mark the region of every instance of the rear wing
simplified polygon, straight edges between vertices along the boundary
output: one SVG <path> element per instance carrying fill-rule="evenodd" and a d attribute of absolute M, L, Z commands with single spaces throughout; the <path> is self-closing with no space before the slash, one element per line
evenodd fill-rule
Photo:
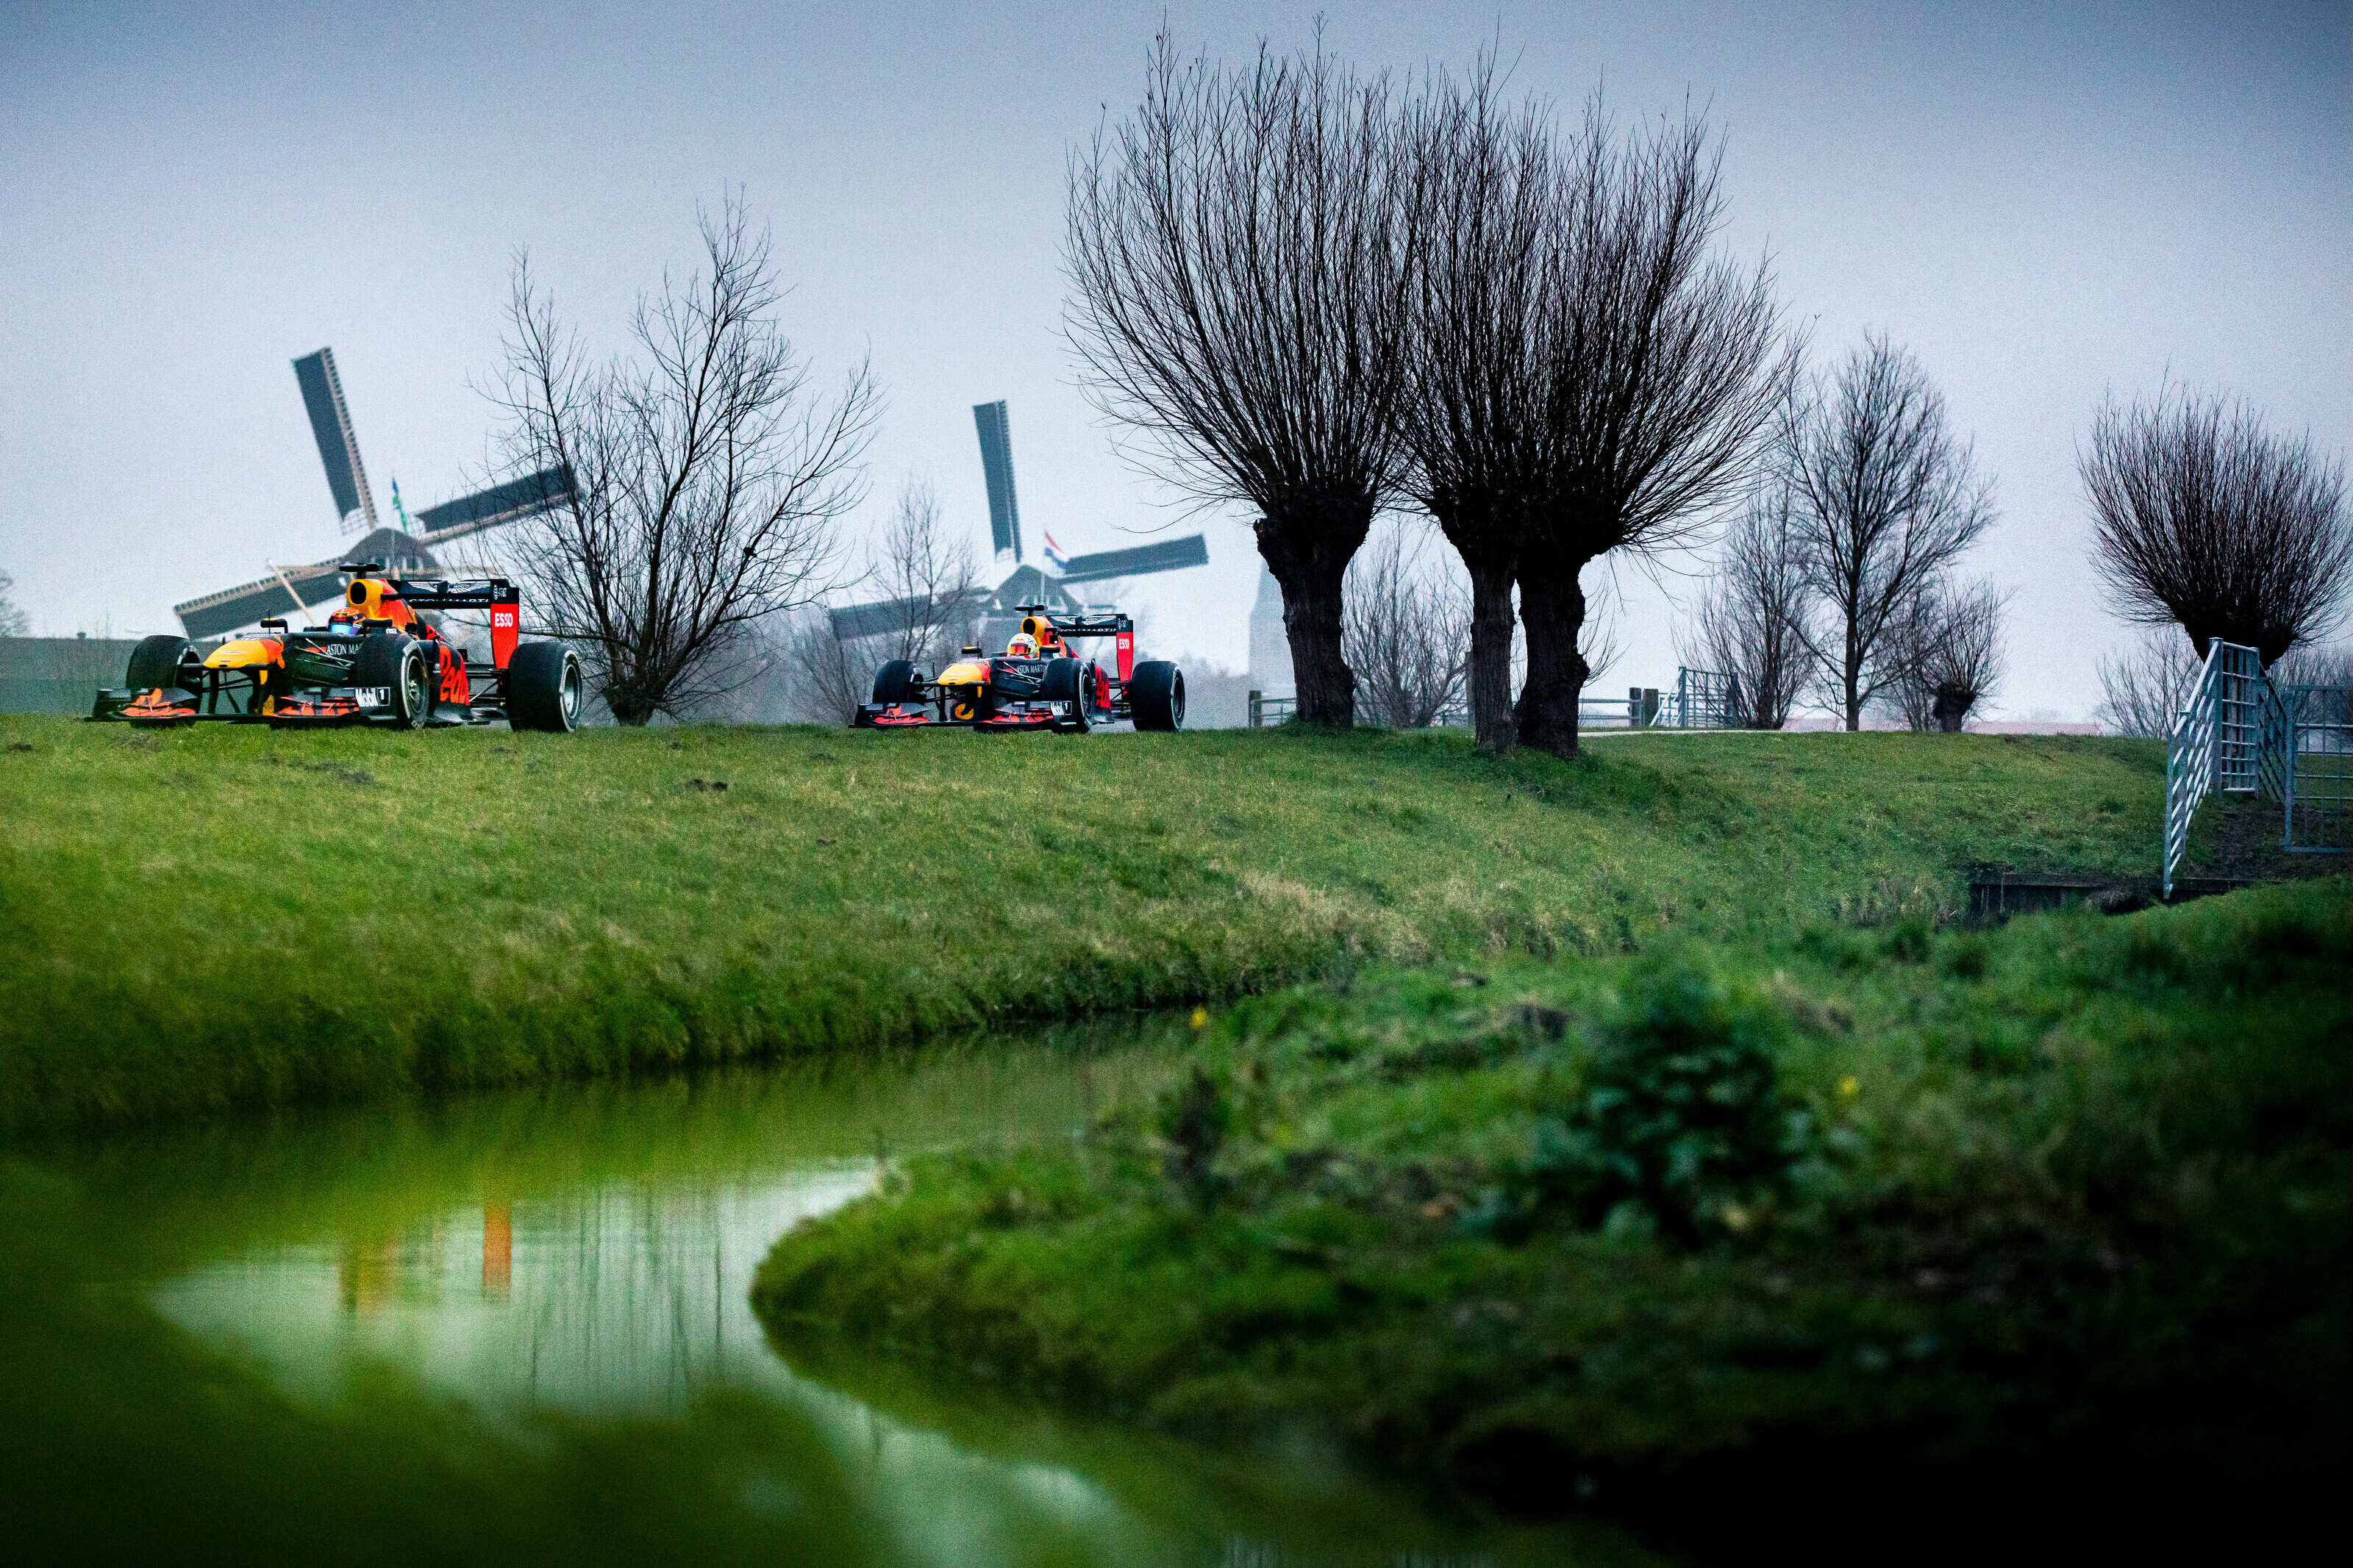
<path fill-rule="evenodd" d="M 415 610 L 489 609 L 490 615 L 493 667 L 505 670 L 519 641 L 519 590 L 508 579 L 393 579 L 389 586 Z"/>

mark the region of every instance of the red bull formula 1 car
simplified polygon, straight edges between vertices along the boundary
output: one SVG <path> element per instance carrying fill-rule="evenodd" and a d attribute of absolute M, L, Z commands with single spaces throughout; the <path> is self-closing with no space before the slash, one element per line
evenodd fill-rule
<path fill-rule="evenodd" d="M 290 631 L 283 621 L 264 620 L 259 636 L 232 638 L 202 655 L 183 637 L 148 636 L 132 652 L 123 689 L 100 689 L 90 718 L 167 727 L 210 721 L 263 722 L 280 727 L 367 724 L 406 729 L 506 721 L 515 729 L 569 732 L 580 720 L 584 686 L 578 658 L 557 642 L 520 643 L 519 591 L 506 580 L 387 579 L 378 563 L 344 563 L 353 574 L 343 604 L 323 625 Z M 473 662 L 419 612 L 488 610 L 492 660 Z"/>
<path fill-rule="evenodd" d="M 1018 606 L 1023 619 L 1005 655 L 990 656 L 971 646 L 934 679 L 905 659 L 887 662 L 877 675 L 871 702 L 858 709 L 852 726 L 893 729 L 961 727 L 989 731 L 1041 730 L 1082 734 L 1096 724 L 1127 721 L 1138 731 L 1176 731 L 1183 723 L 1186 699 L 1182 672 L 1166 661 L 1134 662 L 1133 620 L 1124 614 L 1054 618 L 1041 604 Z M 1070 649 L 1071 639 L 1114 638 L 1116 676 Z"/>

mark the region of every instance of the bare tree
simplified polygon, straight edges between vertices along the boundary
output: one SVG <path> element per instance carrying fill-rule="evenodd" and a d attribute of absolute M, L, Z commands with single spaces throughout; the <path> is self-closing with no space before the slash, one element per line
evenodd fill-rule
<path fill-rule="evenodd" d="M 1767 261 L 1746 269 L 1712 250 L 1726 205 L 1720 181 L 1722 149 L 1697 114 L 1619 138 L 1596 100 L 1588 106 L 1574 163 L 1566 171 L 1553 213 L 1558 264 L 1547 275 L 1548 416 L 1566 437 L 1558 474 L 1535 510 L 1517 573 L 1529 669 L 1516 705 L 1520 743 L 1570 757 L 1577 752 L 1577 699 L 1591 670 L 1577 645 L 1588 606 L 1579 578 L 1586 563 L 1618 550 L 1649 557 L 1689 543 L 1705 526 L 1706 515 L 1749 484 L 1758 447 L 1788 395 L 1801 347 L 1783 328 Z"/>
<path fill-rule="evenodd" d="M 515 262 L 501 405 L 510 417 L 501 456 L 516 469 L 567 468 L 575 481 L 567 501 L 522 530 L 510 548 L 545 633 L 582 645 L 596 688 L 620 723 L 639 724 L 706 703 L 755 674 L 754 626 L 811 601 L 827 584 L 836 559 L 835 521 L 860 495 L 860 459 L 880 410 L 880 394 L 866 364 L 851 370 L 830 398 L 820 395 L 774 316 L 782 296 L 765 233 L 753 233 L 741 198 L 700 219 L 706 267 L 638 301 L 631 323 L 635 359 L 595 363 L 533 280 L 525 255 Z"/>
<path fill-rule="evenodd" d="M 1788 406 L 1778 445 L 1779 480 L 1788 486 L 1793 526 L 1810 586 L 1825 613 L 1798 624 L 1817 679 L 1850 731 L 1859 729 L 1862 710 L 1902 668 L 1891 654 L 1891 639 L 1924 587 L 1938 581 L 1993 521 L 1992 481 L 1976 470 L 1972 448 L 1952 436 L 1944 400 L 1915 359 L 1883 335 L 1867 334 L 1863 347 L 1851 352 L 1834 376 L 1818 377 Z"/>
<path fill-rule="evenodd" d="M 1461 585 L 1429 558 L 1426 526 L 1394 519 L 1376 527 L 1371 540 L 1352 563 L 1347 575 L 1343 652 L 1357 679 L 1358 717 L 1367 722 L 1395 729 L 1426 728 L 1461 701 L 1469 652 L 1470 605 Z"/>
<path fill-rule="evenodd" d="M 2096 714 L 2110 733 L 2126 737 L 2162 738 L 2170 734 L 2178 714 L 2186 707 L 2202 665 L 2186 636 L 2169 626 L 2145 629 L 2137 643 L 2114 658 L 2102 658 L 2097 668 L 2105 696 Z"/>
<path fill-rule="evenodd" d="M 2353 647 L 2342 644 L 2326 647 L 2311 643 L 2300 643 L 2267 672 L 2275 689 L 2307 689 L 2295 699 L 2297 721 L 2307 725 L 2353 726 Z"/>
<path fill-rule="evenodd" d="M 2305 642 L 2296 646 L 2268 671 L 2274 685 L 2316 687 L 2337 689 L 2353 689 L 2353 646 L 2340 644 L 2329 647 Z"/>
<path fill-rule="evenodd" d="M 1512 702 L 1515 637 L 1514 584 L 1535 508 L 1560 468 L 1560 430 L 1552 416 L 1549 282 L 1561 259 L 1554 208 L 1559 195 L 1550 125 L 1534 102 L 1512 110 L 1500 103 L 1493 61 L 1483 59 L 1467 84 L 1435 76 L 1408 116 L 1409 134 L 1430 201 L 1412 318 L 1413 395 L 1404 408 L 1412 457 L 1408 487 L 1454 546 L 1468 573 L 1471 595 L 1467 695 L 1476 742 L 1500 755 L 1518 743 Z"/>
<path fill-rule="evenodd" d="M 934 668 L 973 635 L 980 598 L 978 561 L 970 540 L 946 527 L 937 492 L 928 480 L 912 478 L 902 487 L 882 536 L 872 552 L 867 582 L 889 597 L 881 608 L 888 627 L 870 639 L 869 655 L 877 662 L 904 658 Z"/>
<path fill-rule="evenodd" d="M 794 691 L 789 705 L 796 717 L 816 722 L 846 722 L 870 697 L 876 671 L 889 660 L 904 659 L 934 670 L 974 635 L 981 599 L 976 556 L 970 541 L 947 527 L 935 489 L 925 479 L 911 477 L 902 487 L 881 533 L 869 547 L 867 569 L 857 583 L 863 591 L 880 590 L 890 597 L 851 612 L 818 612 L 796 616 L 778 650 Z"/>
<path fill-rule="evenodd" d="M 1737 679 L 1747 727 L 1765 730 L 1784 729 L 1810 667 L 1798 626 L 1813 611 L 1805 574 L 1795 551 L 1786 488 L 1775 486 L 1757 496 L 1724 540 L 1715 577 L 1696 605 L 1685 659 Z"/>
<path fill-rule="evenodd" d="M 28 616 L 14 602 L 13 594 L 15 586 L 13 576 L 0 570 L 0 636 L 16 637 L 26 635 L 28 625 Z"/>
<path fill-rule="evenodd" d="M 1398 413 L 1406 387 L 1405 339 L 1413 241 L 1421 209 L 1413 161 L 1401 155 L 1386 78 L 1361 80 L 1322 53 L 1292 61 L 1261 50 L 1254 67 L 1230 71 L 1203 57 L 1183 64 L 1165 32 L 1154 43 L 1145 97 L 1135 112 L 1071 164 L 1065 262 L 1074 296 L 1066 327 L 1100 408 L 1147 437 L 1163 460 L 1163 476 L 1204 504 L 1243 503 L 1258 510 L 1258 548 L 1282 591 L 1302 721 L 1345 726 L 1352 722 L 1354 682 L 1342 650 L 1343 578 L 1377 511 L 1396 494 L 1405 460 Z"/>
<path fill-rule="evenodd" d="M 823 607 L 809 607 L 792 614 L 780 654 L 789 676 L 787 709 L 794 719 L 811 723 L 848 724 L 871 695 L 876 665 L 868 658 L 858 641 L 839 637 L 831 616 Z"/>
<path fill-rule="evenodd" d="M 2245 402 L 2168 390 L 2148 405 L 2104 403 L 2077 465 L 2096 520 L 2093 564 L 2128 619 L 2149 625 L 2179 622 L 2202 659 L 2213 637 L 2256 648 L 2266 668 L 2300 642 L 2322 637 L 2341 621 L 2347 590 L 2353 585 L 2353 526 L 2345 512 L 2343 465 L 2326 461 L 2307 437 L 2293 440 L 2267 434 L 2257 413 Z"/>
<path fill-rule="evenodd" d="M 1941 580 L 1924 585 L 1894 620 L 1887 642 L 1886 664 L 1893 674 L 1882 693 L 1914 731 L 1959 732 L 1970 710 L 2000 681 L 2005 666 L 2000 630 L 2009 598 L 1987 581 L 1958 584 Z"/>

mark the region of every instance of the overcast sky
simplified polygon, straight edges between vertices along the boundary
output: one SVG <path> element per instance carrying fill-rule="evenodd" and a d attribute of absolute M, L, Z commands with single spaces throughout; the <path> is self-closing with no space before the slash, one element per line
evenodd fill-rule
<path fill-rule="evenodd" d="M 0 561 L 39 632 L 175 630 L 171 603 L 335 551 L 341 536 L 289 361 L 332 345 L 381 511 L 396 476 L 412 510 L 473 488 L 493 415 L 473 389 L 495 368 L 512 256 L 525 245 L 566 315 L 614 347 L 634 294 L 693 259 L 695 206 L 738 184 L 774 230 L 795 340 L 827 375 L 868 354 L 889 396 L 862 530 L 909 473 L 927 476 L 984 550 L 987 514 L 970 405 L 1008 399 L 1025 529 L 1079 552 L 1137 542 L 1171 521 L 1167 492 L 1122 462 L 1082 396 L 1062 338 L 1059 250 L 1069 152 L 1136 101 L 1159 5 L 592 6 L 472 4 L 457 6 L 0 6 Z M 2148 393 L 2166 376 L 2236 392 L 2339 455 L 2353 443 L 2353 16 L 2348 5 L 1345 5 L 1324 4 L 1331 47 L 1366 68 L 1461 65 L 1498 37 L 1518 89 L 1575 107 L 1598 83 L 1626 117 L 1701 102 L 1727 138 L 1728 247 L 1773 255 L 1784 298 L 1824 363 L 1881 329 L 1918 354 L 1998 483 L 2000 520 L 1972 564 L 2016 592 L 2007 713 L 2081 717 L 2098 698 L 2093 660 L 2125 636 L 2097 598 L 2073 454 L 2102 395 Z M 1135 582 L 1131 598 L 1162 647 L 1239 668 L 1257 558 L 1240 513 L 1206 518 L 1210 567 Z M 1172 5 L 1165 12 L 1179 41 L 1232 59 L 1306 41 L 1315 6 Z M 1673 605 L 1636 575 L 1613 686 L 1673 681 Z"/>

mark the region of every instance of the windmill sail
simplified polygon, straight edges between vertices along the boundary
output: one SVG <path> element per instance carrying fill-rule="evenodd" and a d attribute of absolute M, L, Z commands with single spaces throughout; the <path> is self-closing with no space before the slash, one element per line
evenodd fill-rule
<path fill-rule="evenodd" d="M 341 598 L 346 581 L 338 563 L 347 560 L 381 561 L 394 575 L 428 576 L 442 569 L 427 548 L 522 520 L 561 504 L 574 493 L 571 470 L 558 467 L 420 511 L 416 532 L 379 527 L 329 562 L 274 568 L 268 576 L 174 605 L 186 636 L 199 640 L 251 626 L 265 617 L 283 617 L 302 614 L 308 607 Z"/>
<path fill-rule="evenodd" d="M 1016 564 L 1022 560 L 1022 546 L 1010 446 L 1008 404 L 1002 400 L 973 406 L 982 452 L 995 553 L 1001 558 L 1009 553 Z"/>
<path fill-rule="evenodd" d="M 561 504 L 572 496 L 575 487 L 572 472 L 566 466 L 545 469 L 423 510 L 417 514 L 417 531 L 427 542 L 439 543 L 536 515 Z"/>
<path fill-rule="evenodd" d="M 379 524 L 331 347 L 292 362 L 342 526 L 345 532 L 374 531 Z"/>
<path fill-rule="evenodd" d="M 1144 546 L 1069 557 L 1059 575 L 1065 584 L 1078 584 L 1182 569 L 1208 563 L 1205 536 L 1198 534 Z"/>

